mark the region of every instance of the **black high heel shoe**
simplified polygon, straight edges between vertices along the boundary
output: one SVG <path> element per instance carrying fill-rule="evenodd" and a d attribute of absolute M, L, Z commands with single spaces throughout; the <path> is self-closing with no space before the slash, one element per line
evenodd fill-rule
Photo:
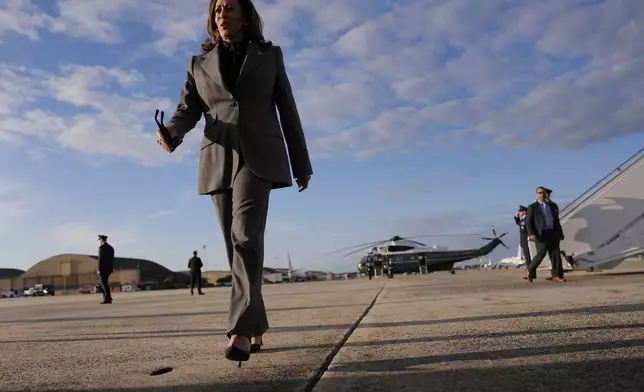
<path fill-rule="evenodd" d="M 262 346 L 263 346 L 263 340 L 261 343 L 257 344 L 255 343 L 251 344 L 250 349 L 250 353 L 256 353 L 260 351 Z"/>
<path fill-rule="evenodd" d="M 229 360 L 239 362 L 238 367 L 241 367 L 242 362 L 248 361 L 250 357 L 251 351 L 245 351 L 239 348 L 233 344 L 232 344 L 226 348 L 225 354 L 225 358 Z"/>

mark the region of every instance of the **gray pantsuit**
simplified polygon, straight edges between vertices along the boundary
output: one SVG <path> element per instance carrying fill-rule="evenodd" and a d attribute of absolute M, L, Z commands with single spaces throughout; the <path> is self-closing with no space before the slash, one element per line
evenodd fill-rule
<path fill-rule="evenodd" d="M 266 223 L 269 203 L 269 194 L 273 184 L 260 178 L 250 171 L 247 166 L 243 166 L 234 179 L 231 191 L 220 192 L 212 196 L 217 209 L 222 232 L 224 236 L 227 254 L 233 277 L 233 286 L 231 296 L 231 308 L 229 314 L 229 330 L 245 336 L 262 336 L 268 328 L 268 322 L 261 291 L 263 258 L 264 254 L 264 231 Z M 238 216 L 243 219 L 233 219 Z"/>
<path fill-rule="evenodd" d="M 196 124 L 204 114 L 205 126 L 200 153 L 198 194 L 211 195 L 216 206 L 233 277 L 233 286 L 229 314 L 229 335 L 260 336 L 269 328 L 261 292 L 264 251 L 264 238 L 270 193 L 272 189 L 292 186 L 289 157 L 294 178 L 300 178 L 312 174 L 309 156 L 297 109 L 285 69 L 281 50 L 278 46 L 250 42 L 235 88 L 229 91 L 224 85 L 219 67 L 219 55 L 217 49 L 192 57 L 173 118 L 166 125 L 174 138 L 182 139 Z M 276 106 L 279 111 L 280 121 L 278 121 Z"/>

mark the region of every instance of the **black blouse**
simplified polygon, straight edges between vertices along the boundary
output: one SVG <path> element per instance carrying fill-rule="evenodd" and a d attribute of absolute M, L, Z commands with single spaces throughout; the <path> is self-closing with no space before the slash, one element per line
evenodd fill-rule
<path fill-rule="evenodd" d="M 234 96 L 234 91 L 243 63 L 245 60 L 247 52 L 248 43 L 246 40 L 238 43 L 224 43 L 218 45 L 220 66 L 220 70 L 224 83 L 230 93 L 231 92 Z"/>

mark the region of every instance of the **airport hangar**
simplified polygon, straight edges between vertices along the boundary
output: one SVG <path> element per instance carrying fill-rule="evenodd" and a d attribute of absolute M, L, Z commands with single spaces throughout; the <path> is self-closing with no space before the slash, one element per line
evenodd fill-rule
<path fill-rule="evenodd" d="M 0 292 L 12 289 L 17 290 L 32 287 L 36 284 L 53 285 L 57 292 L 75 292 L 83 286 L 98 284 L 97 267 L 97 256 L 74 254 L 65 254 L 52 257 L 39 262 L 26 271 L 11 269 L 0 269 Z M 110 287 L 115 291 L 119 291 L 122 285 L 130 285 L 144 289 L 170 288 L 170 284 L 176 287 L 187 287 L 190 281 L 189 275 L 172 271 L 155 262 L 143 259 L 125 258 L 116 257 L 114 263 L 114 272 L 110 277 Z"/>
<path fill-rule="evenodd" d="M 12 290 L 21 290 L 33 287 L 37 284 L 52 285 L 57 293 L 74 293 L 84 286 L 93 286 L 98 284 L 97 265 L 97 256 L 74 254 L 62 254 L 40 261 L 26 271 L 15 269 L 0 269 L 0 292 Z M 130 285 L 145 290 L 180 288 L 186 288 L 190 283 L 190 276 L 188 271 L 175 272 L 155 262 L 143 259 L 125 258 L 115 257 L 114 270 L 109 281 L 112 291 L 117 292 L 121 290 L 122 285 Z M 263 276 L 264 283 L 278 283 L 288 280 L 288 269 L 276 269 L 264 267 Z M 229 278 L 231 271 L 206 270 L 201 273 L 204 284 L 217 282 L 221 278 Z M 319 272 L 311 275 L 310 280 L 327 280 L 332 279 L 332 274 Z"/>

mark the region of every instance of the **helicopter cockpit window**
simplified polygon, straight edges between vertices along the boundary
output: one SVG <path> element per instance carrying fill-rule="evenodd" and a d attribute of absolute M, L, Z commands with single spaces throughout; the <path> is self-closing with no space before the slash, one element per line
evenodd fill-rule
<path fill-rule="evenodd" d="M 415 248 L 413 246 L 403 245 L 391 245 L 393 246 L 388 246 L 388 252 L 397 252 L 410 250 Z"/>

